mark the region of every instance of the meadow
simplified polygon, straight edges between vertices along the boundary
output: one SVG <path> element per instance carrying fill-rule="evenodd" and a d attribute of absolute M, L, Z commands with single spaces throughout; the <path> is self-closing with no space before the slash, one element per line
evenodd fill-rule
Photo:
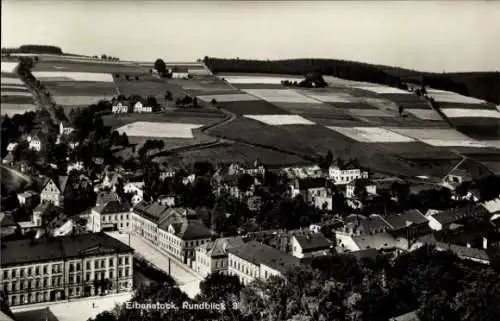
<path fill-rule="evenodd" d="M 175 138 L 193 138 L 193 130 L 202 126 L 202 124 L 177 123 L 155 122 L 149 122 L 142 121 L 138 122 L 134 122 L 120 127 L 116 129 L 120 134 L 125 132 L 128 136 L 143 137 Z"/>
<path fill-rule="evenodd" d="M 256 120 L 265 124 L 273 126 L 292 125 L 314 125 L 315 123 L 302 117 L 298 115 L 243 115 L 247 118 Z"/>

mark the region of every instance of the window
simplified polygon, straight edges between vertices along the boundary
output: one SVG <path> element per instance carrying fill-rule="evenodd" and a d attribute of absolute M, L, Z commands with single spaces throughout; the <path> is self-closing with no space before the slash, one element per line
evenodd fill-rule
<path fill-rule="evenodd" d="M 94 264 L 94 268 L 97 269 L 99 268 L 99 261 L 97 260 L 95 260 Z"/>
<path fill-rule="evenodd" d="M 121 278 L 123 273 L 122 269 L 119 269 L 118 273 L 118 277 Z"/>
<path fill-rule="evenodd" d="M 72 263 L 70 263 L 69 268 L 69 272 L 73 272 L 74 270 L 74 264 Z"/>
<path fill-rule="evenodd" d="M 129 263 L 129 258 L 127 257 L 125 257 L 125 265 L 128 265 Z"/>
<path fill-rule="evenodd" d="M 33 273 L 33 269 L 30 267 L 28 270 L 28 276 L 31 276 Z"/>
<path fill-rule="evenodd" d="M 80 263 L 76 263 L 76 271 L 80 271 L 81 269 Z"/>
<path fill-rule="evenodd" d="M 86 273 L 86 280 L 87 282 L 90 281 L 90 273 Z"/>
<path fill-rule="evenodd" d="M 21 291 L 24 290 L 24 283 L 22 280 L 20 283 L 20 289 Z"/>
<path fill-rule="evenodd" d="M 12 285 L 12 291 L 17 291 L 17 286 L 16 282 L 13 282 Z"/>
<path fill-rule="evenodd" d="M 109 277 L 111 280 L 114 276 L 113 273 L 114 275 L 113 271 L 109 271 Z"/>
<path fill-rule="evenodd" d="M 86 264 L 86 268 L 87 270 L 91 269 L 91 265 L 90 261 L 87 261 Z"/>
<path fill-rule="evenodd" d="M 8 270 L 5 270 L 3 274 L 3 278 L 6 279 L 8 279 Z"/>
<path fill-rule="evenodd" d="M 48 268 L 46 264 L 44 267 L 43 265 L 43 273 L 45 276 L 48 272 Z"/>
<path fill-rule="evenodd" d="M 109 266 L 112 267 L 113 267 L 114 263 L 114 259 L 112 258 L 110 258 L 109 261 Z"/>
<path fill-rule="evenodd" d="M 40 280 L 38 279 L 36 279 L 35 284 L 35 288 L 39 288 L 40 286 Z"/>
<path fill-rule="evenodd" d="M 43 287 L 47 287 L 48 285 L 48 278 L 46 278 L 48 277 L 44 278 L 43 283 Z"/>
<path fill-rule="evenodd" d="M 21 278 L 24 277 L 25 271 L 24 267 L 23 269 L 22 267 L 20 270 L 20 276 Z"/>
<path fill-rule="evenodd" d="M 119 265 L 122 265 L 123 263 L 123 259 L 121 256 L 119 259 Z"/>
<path fill-rule="evenodd" d="M 11 273 L 12 274 L 12 278 L 16 278 L 16 269 L 13 269 Z"/>
<path fill-rule="evenodd" d="M 129 275 L 129 268 L 126 268 L 125 271 L 125 277 L 128 277 Z"/>
<path fill-rule="evenodd" d="M 76 278 L 76 283 L 80 284 L 79 283 L 81 282 L 81 278 L 80 275 L 77 275 Z"/>

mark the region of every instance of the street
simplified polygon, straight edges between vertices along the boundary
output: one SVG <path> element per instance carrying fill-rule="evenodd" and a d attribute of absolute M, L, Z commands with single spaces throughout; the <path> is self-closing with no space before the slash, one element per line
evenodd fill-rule
<path fill-rule="evenodd" d="M 11 308 L 13 313 L 24 311 L 43 309 L 49 307 L 53 314 L 57 317 L 59 321 L 86 321 L 91 318 L 102 312 L 113 309 L 115 305 L 124 303 L 132 298 L 132 293 L 129 292 L 125 293 L 113 294 L 100 297 L 95 297 L 67 300 L 55 302 L 47 302 L 25 306 L 16 306 Z M 95 302 L 95 307 L 91 306 Z"/>
<path fill-rule="evenodd" d="M 166 253 L 157 249 L 156 247 L 138 236 L 131 234 L 130 237 L 130 245 L 136 252 L 136 254 L 140 256 L 152 264 L 157 268 L 168 274 L 169 264 L 169 257 L 170 259 L 170 274 L 178 284 L 180 289 L 187 294 L 190 298 L 194 298 L 199 292 L 199 283 L 203 278 Z M 128 245 L 129 239 L 129 235 L 125 233 L 113 232 L 107 232 L 108 235 L 115 238 Z"/>

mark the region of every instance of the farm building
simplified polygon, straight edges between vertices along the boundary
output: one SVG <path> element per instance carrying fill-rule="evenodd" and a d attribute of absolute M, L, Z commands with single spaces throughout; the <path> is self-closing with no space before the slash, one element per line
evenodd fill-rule
<path fill-rule="evenodd" d="M 41 149 L 41 141 L 37 135 L 32 135 L 34 136 L 27 136 L 26 140 L 29 144 L 29 149 L 37 151 L 40 151 Z"/>
<path fill-rule="evenodd" d="M 128 106 L 122 103 L 123 102 L 118 102 L 117 104 L 112 106 L 112 112 L 116 114 L 123 113 L 127 113 L 128 111 Z"/>
<path fill-rule="evenodd" d="M 135 103 L 133 110 L 136 113 L 148 113 L 152 112 L 152 107 L 150 107 L 144 106 L 142 102 L 140 101 L 139 101 Z"/>

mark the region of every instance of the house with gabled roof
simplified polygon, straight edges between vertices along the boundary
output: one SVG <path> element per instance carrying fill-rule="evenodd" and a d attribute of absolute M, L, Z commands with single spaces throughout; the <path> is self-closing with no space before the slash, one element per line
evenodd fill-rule
<path fill-rule="evenodd" d="M 234 247 L 228 249 L 228 274 L 237 276 L 242 284 L 247 285 L 255 279 L 265 280 L 272 276 L 276 276 L 283 277 L 287 270 L 295 268 L 300 264 L 300 259 L 267 245 L 254 241 L 250 241 L 240 246 Z"/>
<path fill-rule="evenodd" d="M 323 256 L 331 253 L 332 242 L 325 237 L 322 233 L 299 233 L 292 235 L 290 240 L 292 255 L 300 259 L 318 256 Z"/>
<path fill-rule="evenodd" d="M 128 113 L 129 108 L 127 104 L 121 101 L 117 101 L 112 107 L 112 112 L 115 114 Z"/>
<path fill-rule="evenodd" d="M 488 254 L 486 250 L 464 246 L 440 242 L 436 242 L 436 249 L 440 251 L 451 251 L 461 259 L 465 260 L 469 260 L 486 265 L 490 264 L 490 259 Z"/>
<path fill-rule="evenodd" d="M 411 209 L 401 213 L 384 216 L 383 219 L 387 222 L 390 227 L 389 231 L 392 234 L 399 237 L 399 236 L 406 237 L 409 235 L 413 237 L 430 233 L 431 231 L 429 227 L 429 220 L 417 209 Z"/>
<path fill-rule="evenodd" d="M 481 206 L 471 205 L 467 205 L 459 208 L 453 208 L 437 212 L 431 215 L 427 216 L 429 223 L 429 227 L 433 230 L 438 231 L 449 228 L 452 223 L 458 223 L 466 218 L 486 216 L 488 214 L 487 209 Z"/>
<path fill-rule="evenodd" d="M 43 202 L 47 202 L 52 203 L 57 206 L 58 206 L 62 203 L 62 199 L 63 195 L 59 187 L 58 186 L 51 178 L 47 177 L 43 177 L 42 179 L 40 197 L 40 201 Z"/>
<path fill-rule="evenodd" d="M 195 252 L 194 270 L 205 277 L 212 273 L 228 274 L 228 249 L 232 247 L 244 245 L 243 237 L 237 236 L 238 237 L 219 238 L 213 241 L 205 243 L 196 247 Z"/>
<path fill-rule="evenodd" d="M 88 229 L 93 232 L 97 232 L 109 230 L 113 231 L 128 232 L 130 229 L 130 213 L 131 207 L 128 202 L 117 199 L 98 204 L 93 208 L 92 208 L 90 216 L 88 220 Z"/>
<path fill-rule="evenodd" d="M 19 226 L 20 225 L 16 222 L 11 214 L 7 213 L 0 212 L 0 227 L 1 231 L 0 236 L 4 237 L 10 235 L 15 234 Z"/>

